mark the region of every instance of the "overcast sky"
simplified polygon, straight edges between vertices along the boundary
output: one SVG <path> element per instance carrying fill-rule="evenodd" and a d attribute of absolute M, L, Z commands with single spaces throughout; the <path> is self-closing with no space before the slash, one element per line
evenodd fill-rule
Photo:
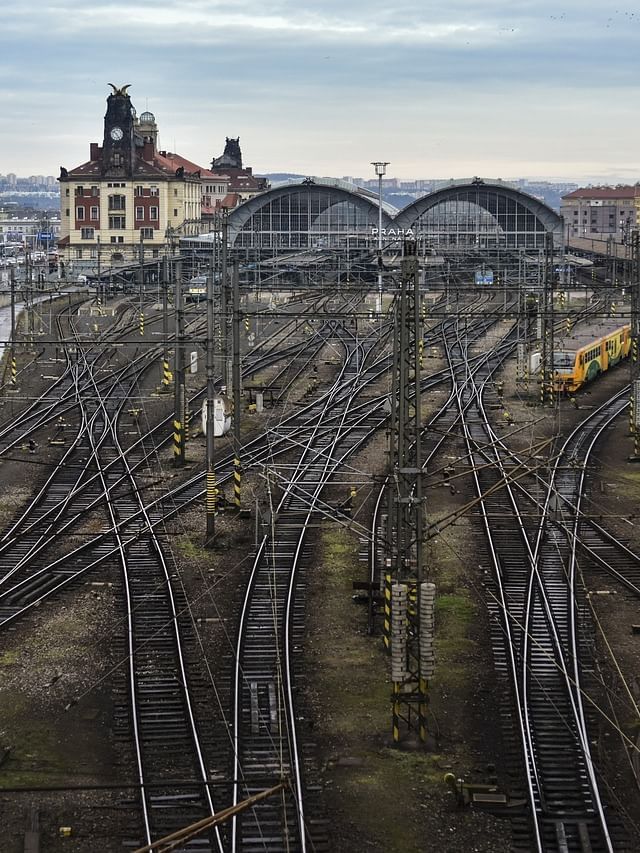
<path fill-rule="evenodd" d="M 225 136 L 240 136 L 244 160 L 258 172 L 287 171 L 319 175 L 372 176 L 371 160 L 388 160 L 390 177 L 543 177 L 595 182 L 640 180 L 640 7 L 627 2 L 540 0 L 447 0 L 386 0 L 180 0 L 112 0 L 60 0 L 56 3 L 34 0 L 5 1 L 0 20 L 0 173 L 57 175 L 60 165 L 71 168 L 87 160 L 90 141 L 101 141 L 108 83 L 132 83 L 129 93 L 138 113 L 148 109 L 156 115 L 162 148 L 172 149 L 204 166 L 223 151 Z"/>

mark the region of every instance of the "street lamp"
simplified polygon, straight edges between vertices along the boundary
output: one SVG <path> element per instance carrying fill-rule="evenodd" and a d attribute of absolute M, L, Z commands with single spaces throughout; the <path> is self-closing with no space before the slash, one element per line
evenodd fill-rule
<path fill-rule="evenodd" d="M 378 161 L 370 163 L 374 166 L 375 173 L 378 177 L 378 197 L 379 202 L 378 221 L 378 293 L 376 309 L 378 314 L 382 312 L 382 179 L 386 172 L 386 168 L 389 163 L 388 161 Z"/>

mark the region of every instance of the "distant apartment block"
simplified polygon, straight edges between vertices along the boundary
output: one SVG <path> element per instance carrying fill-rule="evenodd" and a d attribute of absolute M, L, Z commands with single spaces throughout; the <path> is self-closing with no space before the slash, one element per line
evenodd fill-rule
<path fill-rule="evenodd" d="M 616 242 L 627 242 L 631 231 L 638 226 L 640 211 L 640 185 L 628 186 L 619 186 L 613 187 L 594 187 L 580 188 L 562 196 L 560 211 L 564 219 L 567 238 L 578 237 L 583 239 L 612 237 Z"/>

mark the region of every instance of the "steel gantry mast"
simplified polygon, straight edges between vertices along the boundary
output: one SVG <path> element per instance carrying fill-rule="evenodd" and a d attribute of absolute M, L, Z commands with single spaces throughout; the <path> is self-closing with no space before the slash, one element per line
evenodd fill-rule
<path fill-rule="evenodd" d="M 541 343 L 540 374 L 541 379 L 540 388 L 540 405 L 554 406 L 554 366 L 553 362 L 555 345 L 554 338 L 554 292 L 553 288 L 554 278 L 553 256 L 554 250 L 553 232 L 546 232 L 545 237 L 544 262 L 541 300 L 539 304 L 540 333 Z"/>
<path fill-rule="evenodd" d="M 421 742 L 426 739 L 427 678 L 432 675 L 434 662 L 432 629 L 435 591 L 434 584 L 424 582 L 423 556 L 425 532 L 425 510 L 422 484 L 420 358 L 421 317 L 418 261 L 415 242 L 406 240 L 401 265 L 401 285 L 397 313 L 397 331 L 394 358 L 394 388 L 396 393 L 392 408 L 390 493 L 389 508 L 392 519 L 390 606 L 390 642 L 392 683 L 392 730 L 394 742 L 399 742 L 403 732 L 418 730 Z"/>

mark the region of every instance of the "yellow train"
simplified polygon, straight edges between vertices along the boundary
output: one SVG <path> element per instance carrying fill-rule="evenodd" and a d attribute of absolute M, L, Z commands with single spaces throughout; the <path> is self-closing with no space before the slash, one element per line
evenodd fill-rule
<path fill-rule="evenodd" d="M 628 356 L 631 348 L 631 331 L 630 324 L 621 325 L 620 321 L 604 320 L 598 330 L 600 336 L 596 337 L 594 331 L 577 331 L 573 334 L 556 335 L 553 360 L 554 388 L 557 392 L 573 393 Z M 539 351 L 532 354 L 530 364 L 531 372 L 539 372 L 541 356 Z"/>
<path fill-rule="evenodd" d="M 630 324 L 620 325 L 620 321 L 611 320 L 603 322 L 598 330 L 602 335 L 595 338 L 593 332 L 579 332 L 556 340 L 553 362 L 554 380 L 554 390 L 561 392 L 574 392 L 628 356 L 631 348 L 631 331 Z"/>

